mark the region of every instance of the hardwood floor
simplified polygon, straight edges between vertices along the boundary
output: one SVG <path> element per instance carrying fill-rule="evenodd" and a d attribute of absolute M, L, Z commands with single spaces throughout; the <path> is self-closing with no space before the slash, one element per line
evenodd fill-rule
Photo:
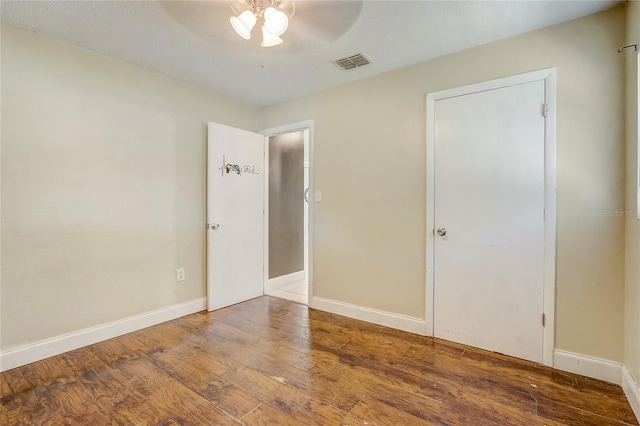
<path fill-rule="evenodd" d="M 527 362 L 435 339 L 410 334 L 314 310 L 300 304 L 265 296 L 211 313 L 195 314 L 2 373 L 1 382 L 0 424 L 172 425 L 365 425 L 613 425 L 639 425 L 619 386 L 554 370 Z"/>

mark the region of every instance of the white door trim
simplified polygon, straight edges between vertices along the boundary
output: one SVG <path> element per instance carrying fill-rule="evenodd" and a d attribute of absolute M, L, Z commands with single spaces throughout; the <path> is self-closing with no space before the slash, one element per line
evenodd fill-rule
<path fill-rule="evenodd" d="M 269 183 L 268 179 L 269 173 L 269 149 L 268 138 L 272 136 L 308 129 L 309 137 L 309 188 L 314 188 L 314 176 L 313 172 L 314 168 L 314 121 L 311 119 L 271 128 L 257 132 L 265 136 L 265 157 L 264 161 L 265 179 L 265 211 L 264 242 L 265 246 L 264 275 L 264 286 L 267 287 L 269 279 L 269 271 L 268 267 L 269 263 L 269 237 L 268 233 L 269 229 Z M 308 210 L 308 272 L 308 299 L 310 300 L 313 295 L 313 217 L 313 203 L 309 201 Z M 313 193 L 312 189 L 309 193 Z"/>
<path fill-rule="evenodd" d="M 435 178 L 435 101 L 444 99 L 542 80 L 545 82 L 545 97 L 547 106 L 547 116 L 545 122 L 545 212 L 543 308 L 546 319 L 543 331 L 543 365 L 553 366 L 555 319 L 556 253 L 556 68 L 550 68 L 541 70 L 427 94 L 426 105 L 427 114 L 426 123 L 427 146 L 426 155 L 427 172 L 426 177 L 426 277 L 426 335 L 434 336 L 434 248 Z"/>

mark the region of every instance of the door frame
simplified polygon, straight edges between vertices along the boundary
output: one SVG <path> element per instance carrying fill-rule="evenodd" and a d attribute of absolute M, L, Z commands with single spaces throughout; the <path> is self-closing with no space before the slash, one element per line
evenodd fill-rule
<path fill-rule="evenodd" d="M 556 71 L 555 67 L 512 76 L 430 93 L 426 96 L 426 137 L 427 141 L 426 160 L 426 288 L 425 320 L 427 336 L 434 336 L 434 323 L 435 301 L 434 297 L 435 281 L 434 271 L 435 265 L 435 163 L 435 102 L 439 100 L 543 80 L 545 84 L 546 119 L 545 124 L 545 201 L 544 254 L 543 313 L 545 317 L 545 324 L 543 328 L 543 365 L 553 366 L 555 327 L 556 249 Z M 541 115 L 545 106 L 541 105 Z"/>
<path fill-rule="evenodd" d="M 308 144 L 309 156 L 309 182 L 310 194 L 313 194 L 314 182 L 314 176 L 313 172 L 314 168 L 314 123 L 313 119 L 298 122 L 275 127 L 259 131 L 258 133 L 265 136 L 264 159 L 264 172 L 265 176 L 264 183 L 265 185 L 264 194 L 264 277 L 263 288 L 266 288 L 269 278 L 269 142 L 269 137 L 304 130 L 308 130 L 309 138 Z M 313 203 L 310 196 L 310 201 L 308 204 L 308 239 L 307 243 L 308 259 L 307 283 L 308 287 L 308 295 L 307 306 L 313 295 L 313 220 Z"/>

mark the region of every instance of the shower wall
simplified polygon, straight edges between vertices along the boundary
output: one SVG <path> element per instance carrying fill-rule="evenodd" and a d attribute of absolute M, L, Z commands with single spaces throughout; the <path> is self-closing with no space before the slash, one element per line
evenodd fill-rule
<path fill-rule="evenodd" d="M 304 174 L 304 131 L 298 131 L 269 138 L 269 279 L 304 270 Z"/>

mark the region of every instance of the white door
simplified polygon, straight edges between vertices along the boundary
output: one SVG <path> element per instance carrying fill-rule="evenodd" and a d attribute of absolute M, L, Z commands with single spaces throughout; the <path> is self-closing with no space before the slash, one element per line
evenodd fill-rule
<path fill-rule="evenodd" d="M 542 362 L 543 336 L 544 233 L 545 181 L 545 120 L 542 113 L 545 100 L 545 84 L 542 80 L 435 101 L 435 187 L 434 336 L 537 362 Z"/>
<path fill-rule="evenodd" d="M 263 295 L 264 227 L 264 137 L 258 134 L 210 122 L 208 128 L 207 245 L 207 307 L 209 311 L 217 309 Z"/>

